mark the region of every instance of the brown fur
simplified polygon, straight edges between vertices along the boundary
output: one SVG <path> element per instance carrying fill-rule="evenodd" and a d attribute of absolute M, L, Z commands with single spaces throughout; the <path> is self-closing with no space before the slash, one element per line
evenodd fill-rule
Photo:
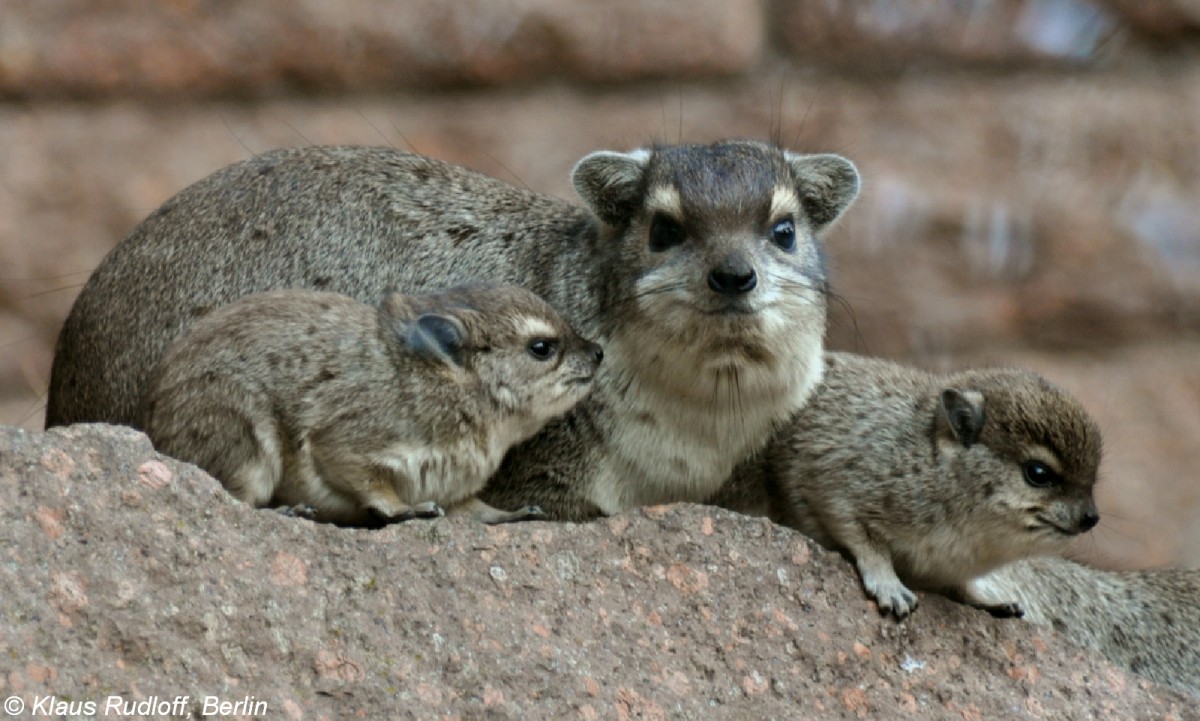
<path fill-rule="evenodd" d="M 541 516 L 540 509 L 500 512 L 475 498 L 510 446 L 531 437 L 552 417 L 565 412 L 588 394 L 601 354 L 598 346 L 580 338 L 545 302 L 522 288 L 461 288 L 426 295 L 389 294 L 377 308 L 334 293 L 291 290 L 252 295 L 210 313 L 171 345 L 153 375 L 140 420 L 158 450 L 207 469 L 239 499 L 255 506 L 307 507 L 320 520 L 356 524 L 440 513 L 440 504 L 492 523 Z M 532 355 L 554 347 L 544 360 Z"/>
<path fill-rule="evenodd" d="M 828 352 L 824 379 L 808 405 L 787 423 L 757 461 L 744 467 L 743 474 L 719 502 L 751 511 L 764 509 L 777 521 L 796 528 L 824 544 L 846 550 L 856 561 L 866 589 L 882 609 L 902 618 L 916 607 L 916 598 L 899 578 L 922 588 L 943 591 L 981 606 L 969 587 L 971 580 L 1004 564 L 1025 557 L 1063 552 L 1070 537 L 1093 527 L 1098 520 L 1092 494 L 1100 459 L 1100 432 L 1085 410 L 1071 397 L 1031 372 L 988 368 L 939 376 L 885 361 Z M 1035 460 L 1055 470 L 1058 479 L 1043 488 L 1026 480 L 1023 464 Z M 992 611 L 1010 616 L 1020 609 L 1002 600 L 986 604 Z"/>
<path fill-rule="evenodd" d="M 96 420 L 137 425 L 136 409 L 167 343 L 211 309 L 252 293 L 287 287 L 330 290 L 370 303 L 390 287 L 413 293 L 479 280 L 519 285 L 538 293 L 585 335 L 603 344 L 606 355 L 591 397 L 508 455 L 482 497 L 502 509 L 537 504 L 555 519 L 581 520 L 643 504 L 704 500 L 725 481 L 736 464 L 766 443 L 774 426 L 803 404 L 820 376 L 825 317 L 825 272 L 819 238 L 852 202 L 858 191 L 858 174 L 850 162 L 835 155 L 800 155 L 757 142 L 730 142 L 590 154 L 577 164 L 572 178 L 586 208 L 536 194 L 439 161 L 384 148 L 309 147 L 267 153 L 217 172 L 178 194 L 147 218 L 103 260 L 77 300 L 60 334 L 51 380 L 46 425 Z M 776 229 L 786 226 L 794 244 L 780 244 Z"/>
<path fill-rule="evenodd" d="M 1026 620 L 1055 629 L 1069 640 L 1103 654 L 1109 660 L 1137 674 L 1200 696 L 1200 570 L 1103 571 L 1061 558 L 1045 558 L 1013 563 L 975 581 L 974 590 L 985 603 L 1003 599 L 1018 601 L 1025 610 Z"/>

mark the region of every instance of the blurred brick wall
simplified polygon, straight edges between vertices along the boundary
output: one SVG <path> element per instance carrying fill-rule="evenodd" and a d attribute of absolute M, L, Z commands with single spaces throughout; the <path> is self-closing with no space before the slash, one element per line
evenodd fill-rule
<path fill-rule="evenodd" d="M 866 183 L 860 202 L 829 240 L 840 304 L 831 322 L 830 345 L 946 368 L 977 362 L 1019 363 L 1039 370 L 1079 394 L 1105 428 L 1108 452 L 1100 496 L 1105 520 L 1079 552 L 1112 565 L 1200 565 L 1200 63 L 1200 5 L 1193 0 L 726 0 L 239 0 L 7 0 L 0 23 L 0 348 L 0 422 L 38 427 L 54 338 L 78 288 L 104 253 L 168 196 L 225 164 L 272 147 L 316 143 L 388 144 L 460 163 L 569 199 L 568 171 L 589 150 L 737 136 L 770 139 L 801 150 L 842 152 L 858 162 Z"/>

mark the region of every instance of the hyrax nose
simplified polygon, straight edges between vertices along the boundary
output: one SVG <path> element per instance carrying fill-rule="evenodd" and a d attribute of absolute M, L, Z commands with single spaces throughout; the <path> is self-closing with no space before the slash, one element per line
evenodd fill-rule
<path fill-rule="evenodd" d="M 1100 517 L 1097 511 L 1093 508 L 1086 511 L 1082 514 L 1078 522 L 1079 527 L 1081 532 L 1089 531 L 1099 523 Z"/>
<path fill-rule="evenodd" d="M 599 344 L 592 342 L 588 342 L 586 345 L 585 351 L 588 357 L 592 362 L 594 366 L 599 366 L 604 357 L 604 353 L 603 349 Z"/>
<path fill-rule="evenodd" d="M 719 266 L 710 270 L 707 280 L 709 286 L 713 291 L 726 296 L 738 296 L 752 291 L 757 286 L 757 275 L 753 267 L 742 258 L 733 257 L 727 259 Z"/>

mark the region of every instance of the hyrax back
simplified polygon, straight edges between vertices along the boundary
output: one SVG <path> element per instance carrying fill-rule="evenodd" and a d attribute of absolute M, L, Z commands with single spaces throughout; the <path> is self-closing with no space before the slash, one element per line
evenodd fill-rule
<path fill-rule="evenodd" d="M 492 504 L 510 508 L 538 503 L 554 518 L 579 520 L 645 503 L 704 500 L 726 479 L 736 463 L 766 444 L 772 428 L 802 404 L 820 377 L 825 317 L 825 275 L 819 238 L 858 194 L 858 175 L 852 163 L 836 155 L 799 155 L 757 142 L 733 142 L 590 154 L 577 164 L 572 178 L 586 208 L 542 196 L 434 160 L 383 148 L 306 148 L 272 152 L 227 168 L 183 191 L 144 221 L 106 257 L 81 293 L 60 335 L 51 381 L 47 425 L 96 420 L 137 425 L 135 410 L 167 342 L 211 309 L 242 296 L 281 287 L 325 289 L 370 302 L 390 287 L 414 293 L 479 279 L 522 286 L 541 295 L 582 332 L 603 344 L 607 357 L 590 398 L 509 455 L 484 495 Z"/>
<path fill-rule="evenodd" d="M 1070 538 L 1095 526 L 1099 519 L 1092 494 L 1101 454 L 1100 434 L 1094 422 L 1073 398 L 1035 374 L 1022 370 L 984 369 L 939 376 L 884 361 L 829 352 L 824 379 L 810 403 L 790 421 L 767 452 L 771 480 L 778 492 L 776 513 L 779 520 L 853 556 L 866 589 L 884 611 L 903 617 L 916 607 L 916 598 L 899 578 L 923 588 L 946 592 L 999 614 L 1020 615 L 1020 608 L 1010 603 L 979 603 L 969 588 L 971 580 L 1018 558 L 1063 553 Z"/>
<path fill-rule="evenodd" d="M 581 339 L 545 302 L 528 291 L 511 287 L 471 287 L 413 296 L 391 293 L 376 308 L 333 293 L 297 289 L 251 295 L 212 312 L 171 345 L 152 378 L 140 421 L 158 450 L 206 469 L 236 497 L 254 506 L 308 506 L 319 520 L 354 524 L 405 519 L 446 506 L 492 523 L 542 515 L 536 508 L 505 514 L 474 498 L 510 447 L 536 433 L 548 420 L 567 411 L 588 394 L 602 354 L 598 345 Z"/>
<path fill-rule="evenodd" d="M 1024 618 L 1036 624 L 1049 627 L 1075 643 L 1102 653 L 1110 661 L 1132 672 L 1200 696 L 1200 574 L 1198 569 L 1164 569 L 1129 571 L 1110 571 L 1093 568 L 1062 558 L 1038 558 L 1007 565 L 977 580 L 972 586 L 984 603 L 1016 599 L 1026 611 Z"/>

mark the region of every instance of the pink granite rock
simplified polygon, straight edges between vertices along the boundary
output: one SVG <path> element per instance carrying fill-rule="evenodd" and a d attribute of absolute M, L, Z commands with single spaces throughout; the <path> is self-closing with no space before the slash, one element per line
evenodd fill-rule
<path fill-rule="evenodd" d="M 0 427 L 0 582 L 5 590 L 0 627 L 0 696 L 29 710 L 63 704 L 124 704 L 179 719 L 227 712 L 244 718 L 631 719 L 691 718 L 1196 719 L 1196 700 L 1153 686 L 1022 622 L 1001 621 L 928 595 L 912 619 L 900 625 L 877 616 L 848 564 L 787 529 L 712 508 L 688 505 L 649 508 L 585 525 L 532 523 L 490 528 L 461 519 L 412 522 L 377 531 L 338 529 L 240 505 L 203 472 L 157 455 L 142 434 L 105 426 L 81 426 L 45 433 Z"/>

